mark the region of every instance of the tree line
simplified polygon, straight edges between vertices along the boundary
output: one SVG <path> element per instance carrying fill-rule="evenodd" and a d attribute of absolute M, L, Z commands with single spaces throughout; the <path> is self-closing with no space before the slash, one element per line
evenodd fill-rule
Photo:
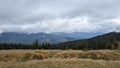
<path fill-rule="evenodd" d="M 5 50 L 12 49 L 51 49 L 52 48 L 50 43 L 46 42 L 45 42 L 41 44 L 39 44 L 38 40 L 35 40 L 35 42 L 34 40 L 32 44 L 21 44 L 7 43 L 0 43 L 0 50 L 4 50 L 3 49 Z"/>
<path fill-rule="evenodd" d="M 116 42 L 111 43 L 109 42 L 106 44 L 99 42 L 101 43 L 97 42 L 88 42 L 90 43 L 83 41 L 78 43 L 74 43 L 71 45 L 67 43 L 61 44 L 51 44 L 47 42 L 41 44 L 40 45 L 36 39 L 32 44 L 18 44 L 8 43 L 10 44 L 6 43 L 0 43 L 0 50 L 4 50 L 15 49 L 60 49 L 65 50 L 69 49 L 80 50 L 92 50 L 107 49 L 119 49 L 120 47 L 119 43 L 115 41 Z"/>

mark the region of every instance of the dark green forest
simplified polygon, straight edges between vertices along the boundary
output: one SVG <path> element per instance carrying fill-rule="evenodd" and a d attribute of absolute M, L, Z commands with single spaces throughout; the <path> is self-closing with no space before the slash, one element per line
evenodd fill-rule
<path fill-rule="evenodd" d="M 80 40 L 71 41 L 57 44 L 51 44 L 47 42 L 40 44 L 39 45 L 38 40 L 33 41 L 32 44 L 21 44 L 7 43 L 0 43 L 0 48 L 1 50 L 14 49 L 60 49 L 64 50 L 67 49 L 82 50 L 92 50 L 107 49 L 120 49 L 120 33 L 114 32 L 110 32 L 112 33 L 108 33 L 103 35 L 88 39 Z"/>
<path fill-rule="evenodd" d="M 79 40 L 73 41 L 62 43 L 59 44 L 59 48 L 64 49 L 79 49 L 77 50 L 82 49 L 96 50 L 101 49 L 120 49 L 120 33 L 114 32 L 110 32 L 112 33 L 108 33 L 103 35 L 88 39 L 83 40 Z"/>

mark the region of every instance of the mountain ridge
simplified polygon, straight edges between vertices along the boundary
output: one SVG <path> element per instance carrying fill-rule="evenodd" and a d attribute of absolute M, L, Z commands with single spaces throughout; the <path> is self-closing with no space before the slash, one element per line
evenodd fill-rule
<path fill-rule="evenodd" d="M 38 40 L 40 42 L 38 43 L 48 42 L 54 44 L 68 41 L 74 40 L 74 38 L 67 37 L 63 37 L 55 35 L 43 33 L 33 33 L 29 34 L 25 33 L 11 32 L 3 32 L 5 33 L 1 33 L 0 36 L 0 42 L 3 43 L 14 43 L 21 44 L 19 43 L 24 44 L 31 44 L 34 40 Z"/>
<path fill-rule="evenodd" d="M 70 41 L 58 44 L 59 48 L 64 49 L 68 48 L 73 49 L 80 49 L 81 47 L 81 50 L 84 46 L 84 48 L 93 49 L 98 49 L 96 48 L 104 49 L 109 48 L 109 49 L 115 46 L 119 46 L 118 45 L 120 46 L 120 32 L 111 32 L 109 33 L 108 33 L 94 37 L 93 38 L 78 40 Z"/>
<path fill-rule="evenodd" d="M 79 32 L 67 33 L 61 32 L 57 32 L 55 33 L 51 33 L 54 35 L 58 35 L 64 37 L 71 37 L 76 39 L 77 40 L 82 39 L 86 39 L 94 37 L 100 35 L 105 34 L 102 32 Z"/>

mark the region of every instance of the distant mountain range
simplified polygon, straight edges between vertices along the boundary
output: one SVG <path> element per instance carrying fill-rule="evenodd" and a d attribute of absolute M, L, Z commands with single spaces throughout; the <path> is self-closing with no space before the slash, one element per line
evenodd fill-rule
<path fill-rule="evenodd" d="M 63 33 L 61 32 L 48 34 L 46 33 L 40 33 L 32 34 L 34 33 L 29 34 L 25 33 L 11 32 L 3 32 L 5 33 L 1 33 L 0 36 L 0 43 L 15 43 L 20 44 L 18 43 L 23 44 L 30 44 L 34 41 L 37 40 L 40 42 L 38 43 L 48 42 L 52 44 L 56 44 L 64 42 L 77 40 L 80 39 L 86 39 L 97 36 L 103 34 L 101 33 L 89 33 L 81 32 L 67 33 Z"/>
<path fill-rule="evenodd" d="M 38 43 L 48 42 L 52 44 L 54 44 L 64 42 L 76 40 L 74 38 L 66 37 L 64 37 L 56 35 L 43 33 L 30 34 L 24 33 L 10 32 L 4 32 L 6 33 L 1 33 L 0 36 L 0 43 L 11 43 L 24 44 L 30 44 L 34 41 L 37 40 L 40 42 Z"/>
<path fill-rule="evenodd" d="M 53 33 L 51 34 L 56 35 L 64 37 L 68 37 L 75 38 L 77 40 L 82 39 L 86 39 L 94 37 L 100 35 L 105 34 L 101 32 L 78 32 L 68 33 L 60 32 L 56 32 L 58 33 Z"/>
<path fill-rule="evenodd" d="M 40 43 L 48 42 L 54 45 L 52 45 L 53 48 L 62 49 L 120 49 L 120 32 L 112 32 L 104 34 L 101 34 L 103 35 L 97 33 L 93 34 L 85 33 L 74 33 L 68 34 L 70 33 L 66 34 L 68 33 L 54 33 L 50 34 L 42 33 L 31 34 L 23 33 L 12 32 L 9 32 L 5 33 L 1 33 L 0 36 L 0 43 L 7 43 L 22 44 L 31 44 L 33 41 L 38 40 L 39 44 Z M 80 34 L 80 36 L 78 35 L 76 34 Z M 96 36 L 97 35 L 99 36 Z M 96 37 L 93 37 L 94 36 Z M 78 38 L 75 38 L 76 37 Z"/>

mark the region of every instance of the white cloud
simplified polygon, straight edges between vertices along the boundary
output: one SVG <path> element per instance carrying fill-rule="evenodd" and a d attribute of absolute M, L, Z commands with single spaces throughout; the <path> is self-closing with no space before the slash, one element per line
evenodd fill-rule
<path fill-rule="evenodd" d="M 9 29 L 10 30 L 14 29 L 18 29 L 19 31 L 26 32 L 30 32 L 28 31 L 36 33 L 39 32 L 48 32 L 46 33 L 55 32 L 85 32 L 96 31 L 98 27 L 96 25 L 92 24 L 93 23 L 89 21 L 89 17 L 85 16 L 82 17 L 70 18 L 66 18 L 60 19 L 58 18 L 54 19 L 46 20 L 39 22 L 39 21 L 35 23 L 31 24 L 21 24 L 23 25 L 19 24 L 5 24 L 0 27 L 1 29 L 5 29 L 3 30 L 5 31 Z"/>
<path fill-rule="evenodd" d="M 0 33 L 4 32 L 2 31 L 4 30 L 0 30 Z"/>
<path fill-rule="evenodd" d="M 118 17 L 110 19 L 106 19 L 102 21 L 98 22 L 100 23 L 95 23 L 98 24 L 100 26 L 99 31 L 106 32 L 110 32 L 115 31 L 120 32 L 120 17 L 118 15 Z"/>
<path fill-rule="evenodd" d="M 6 0 L 0 0 L 0 28 L 1 32 L 8 32 L 12 31 L 19 32 L 25 32 L 29 33 L 34 32 L 34 33 L 39 32 L 48 32 L 46 33 L 55 32 L 93 32 L 100 31 L 104 32 L 113 31 L 120 31 L 120 10 L 119 8 L 120 4 L 120 0 L 104 0 L 106 1 L 100 0 L 34 0 L 10 0 L 12 1 Z"/>

